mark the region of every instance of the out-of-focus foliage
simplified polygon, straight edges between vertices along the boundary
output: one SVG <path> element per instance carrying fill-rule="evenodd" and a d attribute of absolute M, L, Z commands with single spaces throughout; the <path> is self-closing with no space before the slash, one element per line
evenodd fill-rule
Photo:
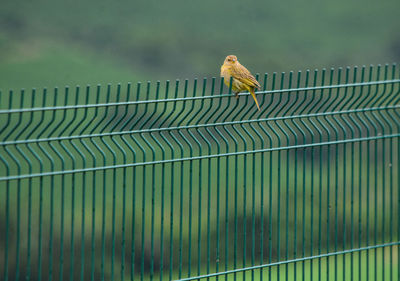
<path fill-rule="evenodd" d="M 400 58 L 400 39 L 398 35 L 400 2 L 396 0 L 355 2 L 341 0 L 335 1 L 272 2 L 260 1 L 138 1 L 82 1 L 78 2 L 45 0 L 32 2 L 27 2 L 4 0 L 0 6 L 0 89 L 27 87 L 58 86 L 79 84 L 117 82 L 217 76 L 224 57 L 229 54 L 235 54 L 253 72 L 265 72 L 295 70 L 306 67 L 317 68 L 334 66 L 371 64 L 397 62 Z"/>

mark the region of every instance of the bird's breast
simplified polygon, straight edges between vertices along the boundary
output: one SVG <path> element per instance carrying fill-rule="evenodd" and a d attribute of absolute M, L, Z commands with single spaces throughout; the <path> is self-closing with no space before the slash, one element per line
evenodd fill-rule
<path fill-rule="evenodd" d="M 232 77 L 230 68 L 224 65 L 221 68 L 221 77 L 225 78 L 224 79 L 224 83 L 229 87 L 230 85 L 230 81 L 231 77 Z M 232 82 L 232 90 L 236 92 L 245 90 L 244 84 L 242 83 L 238 80 L 233 77 Z"/>
<path fill-rule="evenodd" d="M 221 77 L 224 77 L 225 82 L 227 79 L 228 83 L 231 76 L 229 69 L 229 68 L 224 65 L 221 68 Z"/>

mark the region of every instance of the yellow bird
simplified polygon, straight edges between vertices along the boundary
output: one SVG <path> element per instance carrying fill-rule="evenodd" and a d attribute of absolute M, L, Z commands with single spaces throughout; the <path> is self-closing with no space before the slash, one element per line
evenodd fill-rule
<path fill-rule="evenodd" d="M 230 85 L 230 79 L 232 76 L 232 89 L 235 93 L 237 99 L 238 98 L 238 94 L 243 91 L 248 91 L 252 96 L 260 112 L 260 108 L 255 94 L 255 89 L 260 89 L 260 84 L 255 78 L 244 66 L 240 64 L 236 56 L 230 55 L 225 58 L 225 60 L 221 68 L 221 75 L 224 79 L 225 84 L 229 87 Z"/>

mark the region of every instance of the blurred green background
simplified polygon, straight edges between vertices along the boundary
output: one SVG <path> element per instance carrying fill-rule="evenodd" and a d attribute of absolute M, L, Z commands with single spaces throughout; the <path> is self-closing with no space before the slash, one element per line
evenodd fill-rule
<path fill-rule="evenodd" d="M 83 1 L 77 2 L 44 0 L 32 2 L 12 1 L 6 0 L 0 4 L 0 89 L 84 85 L 88 84 L 125 82 L 219 76 L 219 68 L 227 54 L 236 54 L 242 63 L 253 72 L 267 72 L 369 64 L 399 62 L 400 55 L 399 16 L 400 2 L 396 0 L 374 1 L 284 1 L 154 1 Z"/>
<path fill-rule="evenodd" d="M 398 215 L 398 195 L 399 139 L 390 142 L 371 142 L 366 146 L 356 145 L 352 158 L 346 156 L 343 146 L 295 151 L 295 153 L 277 152 L 248 157 L 248 166 L 240 156 L 237 169 L 233 158 L 221 160 L 221 179 L 216 175 L 217 159 L 210 161 L 190 187 L 193 171 L 199 171 L 199 164 L 176 164 L 174 172 L 168 164 L 165 170 L 132 169 L 41 178 L 0 183 L 0 227 L 9 219 L 9 277 L 29 275 L 27 265 L 30 257 L 32 280 L 37 277 L 39 254 L 39 218 L 43 218 L 42 246 L 44 279 L 52 273 L 55 280 L 72 278 L 90 280 L 92 272 L 97 281 L 101 276 L 130 279 L 133 265 L 137 277 L 143 264 L 145 279 L 149 277 L 153 240 L 156 275 L 160 275 L 160 259 L 164 256 L 164 278 L 171 266 L 174 278 L 179 277 L 178 260 L 183 260 L 183 276 L 192 265 L 192 274 L 207 272 L 206 265 L 211 264 L 210 272 L 232 267 L 233 246 L 238 248 L 237 267 L 250 263 L 254 251 L 258 265 L 260 249 L 264 251 L 264 262 L 284 257 L 290 258 L 347 248 L 394 241 L 399 222 L 391 223 Z M 400 58 L 399 0 L 353 2 L 341 0 L 337 1 L 176 1 L 42 1 L 19 3 L 7 0 L 0 3 L 0 90 L 95 84 L 122 83 L 121 100 L 145 99 L 145 84 L 139 97 L 133 89 L 130 97 L 125 90 L 127 82 L 219 77 L 220 67 L 226 55 L 234 53 L 251 72 L 258 73 L 398 62 Z M 17 138 L 85 134 L 96 132 L 120 131 L 159 126 L 152 120 L 159 120 L 165 127 L 206 121 L 191 118 L 199 107 L 199 100 L 191 109 L 183 103 L 160 106 L 135 105 L 105 109 L 96 109 L 49 112 L 3 115 L 0 124 L 6 129 L 0 139 L 5 141 Z M 121 153 L 114 159 L 108 149 L 119 151 L 113 140 L 94 139 L 94 143 L 72 142 L 85 155 L 79 156 L 69 142 L 65 142 L 74 154 L 75 160 L 58 144 L 50 148 L 48 143 L 38 146 L 21 145 L 21 150 L 30 156 L 31 149 L 47 160 L 41 149 L 46 149 L 55 160 L 55 170 L 62 170 L 57 150 L 65 157 L 66 169 L 92 167 L 95 157 L 99 166 L 133 162 L 130 148 L 122 145 L 129 158 L 122 160 Z M 24 96 L 4 94 L 0 98 L 1 110 L 9 104 L 16 108 L 66 104 L 85 103 L 85 96 L 72 89 L 69 93 L 61 89 L 58 95 L 26 92 Z M 398 261 L 398 247 L 354 254 L 354 274 L 381 273 Z M 313 262 L 314 268 L 289 265 L 288 270 L 272 268 L 273 276 L 316 275 L 320 264 L 323 272 L 329 266 L 331 275 L 341 271 L 349 266 L 348 255 Z M 27 175 L 29 166 L 13 145 L 9 150 L 1 147 L 0 155 L 11 163 L 11 175 L 18 173 L 10 153 L 24 164 L 20 172 Z M 263 95 L 262 100 L 277 102 L 283 96 L 286 104 L 264 115 L 278 118 L 291 107 L 288 101 L 295 95 L 285 93 L 278 95 Z M 253 146 L 242 127 L 237 129 L 245 138 L 238 146 L 237 151 L 265 147 L 259 138 Z M 272 147 L 292 145 L 295 138 L 286 139 L 282 132 L 278 137 L 264 144 Z M 150 186 L 155 181 L 155 224 L 152 229 L 150 222 L 152 191 Z M 6 230 L 0 228 L 0 263 L 4 265 Z M 312 162 L 315 156 L 330 154 L 335 163 Z M 238 203 L 233 202 L 233 173 L 238 179 Z M 224 116 L 215 110 L 215 99 L 210 122 L 221 122 Z M 136 120 L 137 126 L 120 126 L 127 116 Z M 345 104 L 353 100 L 342 90 L 337 98 Z M 284 124 L 272 120 L 268 125 L 295 128 L 295 123 Z M 161 207 L 161 182 L 165 180 L 165 206 Z M 299 140 L 299 144 L 311 142 L 312 131 Z M 245 114 L 230 114 L 229 118 L 255 119 Z M 100 102 L 108 103 L 105 86 L 100 93 Z M 176 155 L 189 153 L 188 144 L 182 150 L 174 146 Z M 263 247 L 253 249 L 259 242 L 261 229 L 265 238 Z M 315 142 L 334 138 L 333 129 L 328 133 Z M 188 261 L 188 243 L 193 243 L 192 260 Z M 92 87 L 88 102 L 95 103 L 96 93 Z M 393 155 L 393 169 L 384 169 L 391 155 Z M 384 122 L 384 117 L 371 114 L 365 117 Z M 384 134 L 393 128 L 385 123 L 385 127 L 375 134 Z M 220 257 L 216 254 L 217 238 L 221 236 Z M 238 243 L 234 243 L 234 224 L 238 225 Z M 110 101 L 119 101 L 113 85 Z M 41 163 L 34 159 L 33 170 L 39 172 Z M 140 144 L 148 143 L 150 137 L 137 137 Z M 155 98 L 155 84 L 151 84 L 150 98 Z M 359 91 L 354 98 L 365 99 L 365 92 Z M 44 170 L 52 170 L 50 161 L 45 160 Z M 382 99 L 396 94 L 383 90 Z M 329 94 L 327 100 L 319 99 L 319 104 L 336 99 Z M 231 140 L 225 151 L 233 151 L 235 146 Z M 196 156 L 200 147 L 191 138 Z M 364 269 L 367 259 L 372 266 L 369 272 Z M 2 161 L 0 175 L 5 177 L 6 171 Z M 171 219 L 175 220 L 173 234 L 169 228 Z M 193 219 L 189 236 L 189 210 Z M 29 234 L 32 234 L 31 248 L 27 247 Z M 140 151 L 132 140 L 127 139 L 136 151 Z M 169 184 L 172 174 L 176 180 L 174 185 Z M 280 239 L 281 247 L 277 250 L 275 242 Z M 166 251 L 160 254 L 161 240 Z M 366 136 L 364 126 L 358 136 Z M 6 201 L 11 213 L 6 217 Z M 210 153 L 202 142 L 203 153 Z M 99 147 L 107 152 L 103 159 Z M 146 157 L 151 157 L 150 150 L 146 147 Z M 212 132 L 221 143 L 222 136 Z M 182 96 L 183 82 L 177 95 Z M 154 240 L 150 239 L 151 228 L 154 232 Z M 234 204 L 240 209 L 235 216 Z M 84 145 L 94 152 L 91 156 Z M 92 258 L 92 246 L 97 250 Z M 304 92 L 299 101 L 306 100 Z M 349 143 L 347 151 L 355 148 Z M 260 139 L 268 139 L 263 132 Z M 266 243 L 270 231 L 272 239 Z M 5 267 L 0 266 L 0 277 Z M 378 103 L 372 100 L 370 108 Z M 338 107 L 323 109 L 335 111 Z M 168 248 L 172 240 L 173 250 Z M 104 256 L 104 268 L 100 267 Z"/>

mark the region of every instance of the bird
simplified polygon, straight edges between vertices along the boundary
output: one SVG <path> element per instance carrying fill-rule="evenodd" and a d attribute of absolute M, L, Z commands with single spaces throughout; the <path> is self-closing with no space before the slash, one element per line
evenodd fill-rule
<path fill-rule="evenodd" d="M 238 98 L 238 94 L 243 91 L 248 91 L 252 96 L 260 112 L 260 108 L 255 94 L 255 89 L 260 89 L 261 87 L 259 83 L 246 67 L 239 63 L 238 58 L 234 55 L 228 55 L 225 59 L 223 64 L 221 67 L 221 75 L 224 79 L 224 82 L 229 88 L 230 84 L 230 80 L 232 76 L 232 89 L 235 93 L 237 99 Z"/>

